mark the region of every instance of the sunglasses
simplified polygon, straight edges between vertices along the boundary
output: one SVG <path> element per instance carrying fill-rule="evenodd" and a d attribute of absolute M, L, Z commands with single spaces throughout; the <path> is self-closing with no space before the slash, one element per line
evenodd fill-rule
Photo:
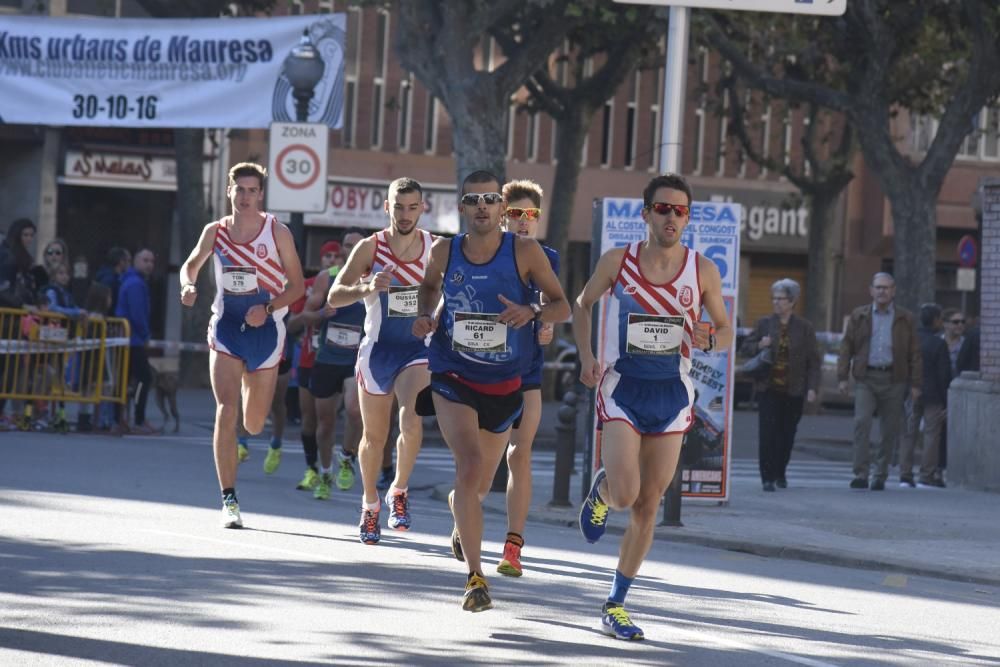
<path fill-rule="evenodd" d="M 63 253 L 61 249 L 49 249 L 45 251 L 46 256 L 47 255 L 62 255 Z"/>
<path fill-rule="evenodd" d="M 472 193 L 464 194 L 461 198 L 461 204 L 468 206 L 477 206 L 481 201 L 486 203 L 488 205 L 494 205 L 500 203 L 504 197 L 499 193 L 484 193 L 480 194 Z"/>
<path fill-rule="evenodd" d="M 534 221 L 539 219 L 541 211 L 541 208 L 516 208 L 508 207 L 506 211 L 508 218 L 515 220 L 523 220 Z"/>
<path fill-rule="evenodd" d="M 655 202 L 646 208 L 652 210 L 658 214 L 665 215 L 672 211 L 677 217 L 686 217 L 690 212 L 690 206 L 684 205 L 680 205 L 662 202 Z"/>

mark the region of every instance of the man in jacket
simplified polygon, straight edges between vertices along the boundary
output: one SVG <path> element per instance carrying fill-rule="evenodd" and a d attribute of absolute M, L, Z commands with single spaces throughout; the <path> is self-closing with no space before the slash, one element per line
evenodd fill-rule
<path fill-rule="evenodd" d="M 894 304 L 895 282 L 891 274 L 880 272 L 874 275 L 870 289 L 873 302 L 859 307 L 851 313 L 841 345 L 838 363 L 839 390 L 847 394 L 849 373 L 856 380 L 853 472 L 854 478 L 849 485 L 853 489 L 868 489 L 871 457 L 869 436 L 875 411 L 880 415 L 882 436 L 876 452 L 870 488 L 874 491 L 884 490 L 891 456 L 899 435 L 904 397 L 908 385 L 914 402 L 920 397 L 923 370 L 914 317 L 910 312 Z"/>
<path fill-rule="evenodd" d="M 133 433 L 150 434 L 154 432 L 145 422 L 145 412 L 152 375 L 146 348 L 150 337 L 150 296 L 148 280 L 153 271 L 155 260 L 153 252 L 148 249 L 143 249 L 135 254 L 132 268 L 125 273 L 121 282 L 115 315 L 128 320 L 131 332 L 130 341 L 130 357 L 129 372 L 130 382 L 137 382 L 137 390 Z"/>
<path fill-rule="evenodd" d="M 920 487 L 943 486 L 943 482 L 937 480 L 936 475 L 939 459 L 939 443 L 946 415 L 947 391 L 952 376 L 949 350 L 947 344 L 940 336 L 942 321 L 942 310 L 938 304 L 923 304 L 920 313 L 920 328 L 918 332 L 923 363 L 923 379 L 921 396 L 914 401 L 900 455 L 900 488 L 911 488 L 915 486 L 912 473 L 914 451 L 918 440 L 922 440 L 923 447 L 919 481 Z"/>

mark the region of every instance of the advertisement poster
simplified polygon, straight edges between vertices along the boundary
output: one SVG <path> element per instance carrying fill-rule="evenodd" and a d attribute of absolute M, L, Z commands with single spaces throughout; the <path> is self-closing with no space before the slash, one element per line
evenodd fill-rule
<path fill-rule="evenodd" d="M 682 490 L 685 496 L 725 501 L 729 498 L 728 477 L 734 382 L 733 349 L 708 354 L 694 351 L 690 376 L 695 389 L 694 424 L 686 435 L 682 455 Z M 736 309 L 741 209 L 738 204 L 694 201 L 689 221 L 681 242 L 716 263 L 722 280 L 722 294 L 731 322 Z M 646 239 L 646 226 L 641 216 L 642 199 L 606 198 L 595 202 L 595 220 L 594 239 L 600 246 L 600 253 Z M 607 334 L 610 326 L 606 294 L 599 303 L 596 352 L 601 363 L 608 357 Z M 595 416 L 592 427 L 591 474 L 600 468 L 601 432 Z M 707 312 L 702 312 L 702 320 L 709 320 Z"/>
<path fill-rule="evenodd" d="M 243 128 L 267 128 L 271 122 L 295 120 L 293 90 L 283 71 L 285 59 L 306 31 L 324 62 L 323 76 L 314 89 L 308 121 L 340 128 L 344 96 L 345 14 L 326 14 L 264 18 L 162 19 L 110 19 L 31 16 L 0 16 L 0 122 L 61 126 Z"/>

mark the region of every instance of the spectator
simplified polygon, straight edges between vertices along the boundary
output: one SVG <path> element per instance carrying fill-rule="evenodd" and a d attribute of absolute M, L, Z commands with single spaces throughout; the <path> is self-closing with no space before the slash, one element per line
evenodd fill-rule
<path fill-rule="evenodd" d="M 85 318 L 88 314 L 84 309 L 77 306 L 72 294 L 69 289 L 70 281 L 70 269 L 66 263 L 59 263 L 50 267 L 50 282 L 42 289 L 45 300 L 42 305 L 47 311 L 61 314 L 71 318 Z"/>
<path fill-rule="evenodd" d="M 922 391 L 918 398 L 914 398 L 900 455 L 900 488 L 944 486 L 943 481 L 939 481 L 936 476 L 939 458 L 939 442 L 946 414 L 947 390 L 952 376 L 948 346 L 941 337 L 942 315 L 941 307 L 936 304 L 923 304 L 920 311 L 920 327 L 918 331 L 923 367 Z M 918 440 L 922 440 L 922 452 L 919 483 L 915 485 L 912 472 L 914 454 Z"/>
<path fill-rule="evenodd" d="M 84 396 L 90 396 L 99 392 L 103 383 L 108 379 L 106 369 L 101 367 L 97 348 L 82 353 L 80 393 Z M 112 299 L 111 290 L 106 285 L 93 281 L 89 287 L 84 304 L 85 309 L 97 319 L 110 311 Z M 91 417 L 91 403 L 82 403 L 78 415 L 77 432 L 91 432 L 94 427 Z M 114 411 L 111 403 L 100 403 L 96 405 L 98 428 L 105 429 L 110 428 Z"/>
<path fill-rule="evenodd" d="M 117 312 L 117 304 L 122 280 L 125 273 L 131 265 L 132 261 L 131 255 L 127 249 L 120 247 L 111 247 L 106 254 L 106 263 L 98 269 L 95 279 L 100 283 L 106 285 L 111 290 L 112 304 L 107 314 L 112 315 Z"/>
<path fill-rule="evenodd" d="M 978 324 L 968 328 L 963 344 L 960 348 L 956 363 L 956 377 L 965 371 L 979 371 L 980 365 L 980 329 Z"/>
<path fill-rule="evenodd" d="M 944 340 L 947 345 L 949 352 L 951 375 L 957 377 L 957 361 L 959 353 L 965 339 L 965 328 L 966 320 L 961 311 L 953 308 L 949 308 L 944 310 L 942 314 L 943 324 L 943 334 L 939 334 Z"/>
<path fill-rule="evenodd" d="M 37 300 L 37 290 L 39 286 L 36 273 L 32 271 L 33 263 L 30 247 L 34 240 L 36 228 L 30 220 L 22 218 L 12 222 L 3 241 L 0 245 L 0 307 L 20 308 L 24 306 L 33 306 Z"/>
<path fill-rule="evenodd" d="M 754 332 L 743 342 L 742 353 L 751 357 L 766 348 L 771 348 L 772 362 L 769 373 L 757 381 L 757 393 L 759 404 L 759 468 L 764 491 L 770 492 L 787 487 L 786 471 L 793 446 L 797 427 L 802 415 L 805 399 L 814 404 L 819 381 L 821 360 L 814 328 L 810 322 L 792 313 L 801 292 L 799 283 L 787 278 L 775 282 L 771 288 L 774 313 L 757 321 Z"/>
<path fill-rule="evenodd" d="M 881 272 L 874 275 L 870 290 L 873 302 L 857 308 L 851 313 L 841 345 L 838 363 L 838 385 L 841 393 L 847 394 L 849 373 L 857 382 L 854 406 L 854 452 L 852 489 L 868 489 L 871 455 L 869 438 L 874 414 L 878 411 L 881 424 L 881 441 L 876 451 L 875 468 L 870 487 L 874 491 L 884 490 L 890 460 L 899 435 L 904 397 L 908 384 L 913 401 L 920 396 L 923 370 L 913 314 L 903 308 L 894 305 L 895 281 L 890 274 Z"/>
<path fill-rule="evenodd" d="M 68 247 L 64 240 L 60 238 L 55 238 L 46 245 L 43 255 L 43 267 L 50 279 L 53 274 L 54 269 L 61 264 L 69 261 Z"/>
<path fill-rule="evenodd" d="M 153 252 L 148 249 L 143 249 L 135 254 L 132 268 L 125 273 L 122 279 L 115 314 L 127 320 L 131 328 L 130 347 L 130 364 L 129 373 L 130 381 L 137 382 L 133 433 L 151 434 L 155 431 L 145 423 L 145 414 L 152 373 L 147 354 L 147 346 L 150 336 L 150 300 L 148 280 L 153 271 L 155 260 Z"/>

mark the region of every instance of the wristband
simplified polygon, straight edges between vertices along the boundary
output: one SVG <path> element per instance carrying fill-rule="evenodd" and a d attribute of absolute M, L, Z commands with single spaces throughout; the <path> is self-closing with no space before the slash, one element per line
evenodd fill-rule
<path fill-rule="evenodd" d="M 197 291 L 196 284 L 192 282 L 186 282 L 181 285 L 181 291 L 182 291 L 187 288 L 190 287 L 196 291 Z"/>
<path fill-rule="evenodd" d="M 274 307 L 272 303 L 268 302 L 265 306 L 265 311 L 267 315 L 272 315 L 274 312 Z"/>
<path fill-rule="evenodd" d="M 425 313 L 421 313 L 423 314 L 418 315 L 416 319 L 421 319 L 419 318 L 425 317 L 431 319 L 433 322 L 433 316 Z"/>

